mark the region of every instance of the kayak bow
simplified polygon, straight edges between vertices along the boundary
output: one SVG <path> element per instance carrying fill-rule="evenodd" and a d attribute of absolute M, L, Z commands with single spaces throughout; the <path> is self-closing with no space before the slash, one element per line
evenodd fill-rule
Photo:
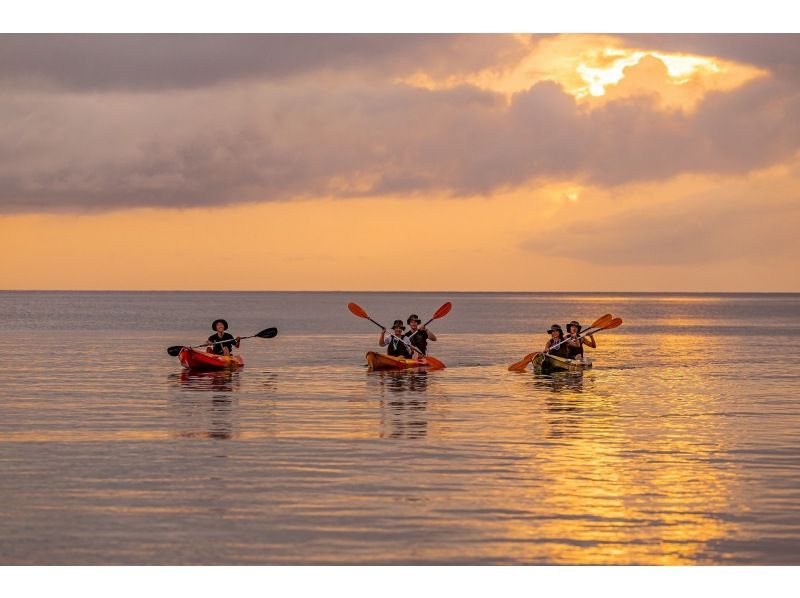
<path fill-rule="evenodd" d="M 576 359 L 570 359 L 548 354 L 538 353 L 531 362 L 536 372 L 547 373 L 561 371 L 581 371 L 592 367 L 592 360 L 589 358 L 580 360 Z"/>
<path fill-rule="evenodd" d="M 224 355 L 217 355 L 206 352 L 197 351 L 189 347 L 181 349 L 179 356 L 180 363 L 186 368 L 197 371 L 236 369 L 244 366 L 244 361 L 241 355 L 226 356 Z"/>
<path fill-rule="evenodd" d="M 375 352 L 368 352 L 366 355 L 367 362 L 371 370 L 380 370 L 403 369 L 416 368 L 425 367 L 429 369 L 436 369 L 436 365 L 425 358 L 417 359 L 408 359 L 400 357 L 395 357 Z M 444 367 L 443 363 L 440 367 Z"/>

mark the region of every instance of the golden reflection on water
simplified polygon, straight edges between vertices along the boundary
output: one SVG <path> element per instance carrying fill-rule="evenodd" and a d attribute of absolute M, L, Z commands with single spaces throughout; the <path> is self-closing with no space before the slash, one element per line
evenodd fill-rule
<path fill-rule="evenodd" d="M 624 386 L 619 389 L 623 394 L 601 396 L 595 393 L 597 371 L 577 372 L 530 378 L 531 387 L 548 392 L 541 396 L 546 437 L 555 441 L 548 446 L 546 458 L 531 450 L 524 461 L 524 475 L 534 483 L 524 489 L 498 490 L 494 497 L 506 507 L 534 511 L 538 516 L 516 521 L 505 530 L 508 535 L 520 541 L 514 545 L 517 557 L 533 562 L 600 564 L 645 564 L 676 565 L 718 561 L 718 557 L 705 556 L 711 543 L 737 534 L 736 524 L 714 515 L 731 511 L 738 488 L 737 472 L 714 463 L 715 457 L 736 435 L 718 423 L 709 427 L 698 415 L 674 416 L 657 412 L 646 418 L 639 412 L 641 406 L 625 403 L 635 395 L 628 395 Z M 714 411 L 716 398 L 703 392 L 705 371 L 698 369 L 680 371 L 680 380 L 666 385 L 650 380 L 652 401 L 661 403 L 688 400 L 694 413 Z M 652 340 L 661 349 L 668 346 L 671 351 L 688 351 L 695 339 L 671 336 Z M 603 387 L 609 388 L 613 373 L 602 372 Z"/>
<path fill-rule="evenodd" d="M 564 301 L 583 303 L 604 303 L 608 304 L 633 303 L 652 303 L 713 304 L 731 301 L 732 299 L 728 297 L 716 296 L 646 295 L 632 295 L 628 296 L 616 295 L 566 295 L 557 297 Z"/>

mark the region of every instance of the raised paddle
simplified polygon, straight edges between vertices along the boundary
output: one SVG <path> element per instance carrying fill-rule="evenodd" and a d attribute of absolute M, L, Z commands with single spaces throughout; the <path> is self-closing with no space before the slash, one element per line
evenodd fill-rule
<path fill-rule="evenodd" d="M 240 337 L 240 340 L 257 337 L 260 338 L 274 338 L 278 333 L 277 328 L 273 327 L 262 330 L 256 334 L 250 336 Z M 172 356 L 177 356 L 183 348 L 198 348 L 208 346 L 205 344 L 200 345 L 188 347 L 189 346 L 172 346 L 167 349 L 167 352 Z M 230 340 L 220 341 L 212 343 L 212 346 L 217 344 L 234 342 Z"/>
<path fill-rule="evenodd" d="M 584 332 L 579 335 L 579 339 L 605 328 L 603 327 L 612 321 L 612 314 L 605 314 L 592 323 Z M 527 366 L 540 352 L 535 352 L 527 355 L 517 362 L 508 367 L 508 371 L 515 371 L 520 372 L 525 370 Z M 566 339 L 550 349 L 554 348 L 569 339 Z"/>
<path fill-rule="evenodd" d="M 583 338 L 589 335 L 594 334 L 603 330 L 608 330 L 616 328 L 622 325 L 623 321 L 621 318 L 613 318 L 602 325 L 598 327 L 589 327 L 587 330 L 580 333 L 576 338 Z M 549 351 L 554 349 L 571 340 L 571 337 L 563 340 L 550 347 Z"/>
<path fill-rule="evenodd" d="M 432 322 L 437 319 L 442 318 L 450 312 L 452 308 L 452 302 L 447 302 L 441 306 L 434 314 L 422 327 L 426 327 Z M 413 332 L 408 338 L 410 339 L 422 328 L 418 327 L 417 331 Z"/>
<path fill-rule="evenodd" d="M 433 357 L 424 355 L 415 347 L 402 338 L 395 335 L 378 322 L 371 318 L 365 310 L 358 305 L 352 302 L 347 305 L 350 312 L 357 316 L 368 320 L 383 330 L 384 330 L 392 337 L 408 346 L 411 350 L 415 351 L 421 355 L 423 360 L 427 362 L 431 366 L 438 369 L 442 369 L 446 367 L 444 363 Z M 445 307 L 444 305 L 437 312 L 441 310 Z M 445 313 L 449 312 L 449 308 L 448 308 Z"/>

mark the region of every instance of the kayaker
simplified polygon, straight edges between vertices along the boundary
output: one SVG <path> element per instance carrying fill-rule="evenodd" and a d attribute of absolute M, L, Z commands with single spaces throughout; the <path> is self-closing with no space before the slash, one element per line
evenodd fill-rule
<path fill-rule="evenodd" d="M 567 343 L 564 344 L 568 349 L 567 357 L 571 359 L 583 359 L 584 355 L 583 346 L 584 344 L 592 348 L 596 348 L 596 342 L 591 334 L 581 338 L 577 338 L 582 328 L 578 321 L 573 320 L 565 326 L 567 331 Z"/>
<path fill-rule="evenodd" d="M 207 352 L 213 353 L 217 355 L 230 355 L 234 346 L 240 348 L 240 336 L 234 337 L 229 333 L 225 332 L 229 326 L 225 319 L 217 319 L 212 324 L 212 329 L 216 331 L 208 338 L 207 347 Z"/>
<path fill-rule="evenodd" d="M 420 351 L 423 355 L 427 355 L 427 341 L 437 341 L 436 335 L 424 326 L 420 326 L 421 321 L 416 314 L 411 314 L 407 320 L 410 330 L 404 334 L 404 338 L 408 337 L 409 342 Z"/>
<path fill-rule="evenodd" d="M 564 336 L 563 331 L 559 324 L 553 324 L 546 332 L 552 336 L 547 342 L 544 349 L 544 353 L 548 353 L 557 356 L 566 358 L 568 354 L 568 349 L 565 342 L 551 352 L 550 348 L 554 345 L 560 343 L 564 340 Z"/>
<path fill-rule="evenodd" d="M 387 330 L 383 328 L 379 342 L 380 347 L 388 346 L 387 353 L 390 356 L 411 359 L 411 351 L 403 338 L 405 327 L 400 319 L 398 319 L 393 322 L 392 328 L 394 333 L 394 337 L 389 335 Z"/>

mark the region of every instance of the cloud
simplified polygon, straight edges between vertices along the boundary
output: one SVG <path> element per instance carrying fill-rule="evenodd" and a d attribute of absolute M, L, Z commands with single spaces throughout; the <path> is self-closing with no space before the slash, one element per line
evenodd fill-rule
<path fill-rule="evenodd" d="M 627 209 L 618 214 L 608 214 L 600 221 L 586 220 L 580 216 L 569 216 L 562 220 L 559 235 L 562 241 L 553 242 L 553 235 L 530 238 L 522 243 L 522 249 L 536 254 L 574 259 L 597 266 L 682 266 L 700 264 L 711 264 L 740 259 L 766 264 L 775 259 L 800 254 L 800 238 L 795 233 L 796 223 L 800 221 L 800 172 L 796 169 L 793 173 L 751 181 L 739 179 L 704 192 L 676 197 L 667 202 L 654 205 L 642 199 L 641 205 Z"/>
<path fill-rule="evenodd" d="M 278 81 L 244 79 L 213 85 L 236 60 L 214 41 L 209 52 L 225 55 L 205 73 L 186 73 L 182 90 L 168 85 L 169 76 L 181 70 L 172 62 L 162 71 L 153 65 L 163 46 L 141 51 L 151 57 L 125 72 L 141 75 L 125 80 L 137 90 L 116 89 L 110 62 L 95 69 L 68 71 L 65 81 L 82 91 L 14 89 L 0 95 L 0 213 L 105 210 L 135 207 L 188 207 L 315 197 L 347 197 L 441 193 L 457 196 L 474 196 L 548 180 L 566 179 L 610 187 L 641 181 L 661 181 L 685 172 L 741 173 L 790 159 L 800 148 L 800 97 L 795 82 L 777 77 L 761 78 L 730 92 L 710 92 L 692 113 L 662 110 L 648 94 L 624 92 L 623 78 L 617 98 L 589 111 L 554 82 L 541 82 L 507 100 L 504 95 L 466 85 L 442 90 L 420 89 L 342 67 L 336 83 L 318 75 Z M 413 52 L 405 38 L 344 36 L 348 44 L 334 46 L 334 60 L 371 62 L 364 52 L 372 44 L 393 48 L 374 58 L 374 64 L 401 64 L 410 69 L 421 51 L 431 68 L 453 62 L 448 52 L 464 48 L 469 69 L 497 59 L 496 53 L 484 58 L 479 51 L 491 36 L 431 38 L 420 37 Z M 275 72 L 294 73 L 328 64 L 318 44 L 313 52 L 295 51 L 289 43 Z M 629 69 L 630 84 L 667 75 L 653 58 Z M 114 57 L 144 46 L 140 38 L 124 36 L 124 50 L 108 51 Z M 85 92 L 100 81 L 106 86 L 104 94 Z M 428 44 L 450 49 L 432 57 Z M 252 67 L 237 65 L 232 72 L 243 72 Z"/>
<path fill-rule="evenodd" d="M 539 38 L 504 35 L 468 34 L 427 35 L 421 34 L 15 34 L 0 35 L 0 83 L 15 87 L 51 87 L 75 91 L 146 91 L 204 87 L 230 81 L 259 79 L 273 80 L 328 71 L 341 73 L 368 72 L 371 77 L 389 78 L 411 73 L 419 69 L 441 74 L 458 74 L 512 63 L 526 54 Z"/>
<path fill-rule="evenodd" d="M 744 33 L 730 34 L 685 34 L 623 34 L 617 36 L 631 47 L 712 56 L 739 61 L 766 68 L 784 77 L 796 77 L 800 75 L 800 34 L 748 34 Z"/>

